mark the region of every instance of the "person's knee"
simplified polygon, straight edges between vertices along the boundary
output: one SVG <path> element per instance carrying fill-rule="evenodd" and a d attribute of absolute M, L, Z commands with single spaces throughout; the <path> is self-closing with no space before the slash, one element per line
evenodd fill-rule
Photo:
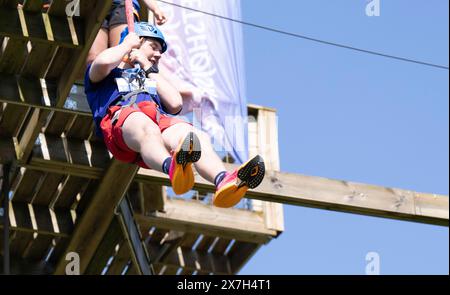
<path fill-rule="evenodd" d="M 146 125 L 142 126 L 142 132 L 144 137 L 149 138 L 161 137 L 161 132 L 159 128 L 156 124 L 144 124 Z"/>
<path fill-rule="evenodd" d="M 210 143 L 211 141 L 211 139 L 209 135 L 205 132 L 197 129 L 193 129 L 193 131 L 197 136 L 199 138 L 200 142 L 205 143 Z"/>

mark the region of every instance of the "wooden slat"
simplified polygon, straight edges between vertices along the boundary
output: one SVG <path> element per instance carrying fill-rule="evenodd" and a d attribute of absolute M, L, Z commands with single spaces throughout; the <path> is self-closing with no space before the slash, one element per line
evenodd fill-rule
<path fill-rule="evenodd" d="M 72 236 L 70 244 L 67 248 L 65 252 L 77 252 L 83 259 L 80 266 L 81 273 L 84 273 L 99 244 L 114 216 L 114 209 L 118 202 L 126 192 L 134 176 L 137 171 L 137 167 L 112 160 L 99 186 L 95 195 L 92 199 L 90 204 L 77 224 L 78 224 Z M 56 274 L 64 274 L 65 262 L 61 260 L 56 269 Z"/>
<path fill-rule="evenodd" d="M 18 143 L 16 147 L 16 151 L 17 157 L 19 162 L 23 162 L 28 160 L 31 154 L 38 135 L 41 130 L 42 126 L 46 120 L 48 115 L 49 115 L 49 111 L 46 110 L 34 109 L 30 115 L 28 120 L 22 128 L 21 132 L 18 137 Z"/>
<path fill-rule="evenodd" d="M 170 268 L 169 274 L 175 268 L 182 268 L 191 271 L 200 271 L 205 273 L 226 274 L 231 274 L 230 262 L 227 256 L 210 253 L 203 251 L 193 250 L 188 248 L 178 247 L 174 251 L 170 251 L 162 262 L 157 262 L 154 266 L 159 266 L 163 265 Z M 151 252 L 157 252 L 161 249 L 160 245 L 153 243 L 149 243 L 149 248 Z"/>
<path fill-rule="evenodd" d="M 50 135 L 54 135 L 58 137 L 60 137 L 62 133 L 68 130 L 68 124 L 70 124 L 75 119 L 76 115 L 74 114 L 65 113 L 61 112 L 54 112 L 51 117 L 51 119 L 50 119 L 45 127 L 45 134 Z"/>
<path fill-rule="evenodd" d="M 103 270 L 107 265 L 108 260 L 112 257 L 116 255 L 116 247 L 124 242 L 124 238 L 118 219 L 114 218 L 111 223 L 109 227 L 97 249 L 89 265 L 86 269 L 85 274 L 90 275 L 97 275 L 101 274 Z"/>
<path fill-rule="evenodd" d="M 65 179 L 58 197 L 54 205 L 55 208 L 72 208 L 72 206 L 76 200 L 78 194 L 85 191 L 86 187 L 89 183 L 88 179 L 72 176 L 68 175 Z"/>
<path fill-rule="evenodd" d="M 43 134 L 39 134 L 40 146 L 34 145 L 34 155 L 38 157 L 43 157 L 47 160 L 52 160 L 52 161 L 65 163 L 69 162 L 74 164 L 79 167 L 101 167 L 105 168 L 109 162 L 110 158 L 106 148 L 104 144 L 93 142 L 85 142 L 84 140 L 74 139 L 67 140 L 61 137 L 51 136 L 46 136 Z M 71 174 L 83 177 L 89 177 L 91 175 L 82 173 L 71 173 Z"/>
<path fill-rule="evenodd" d="M 66 137 L 69 138 L 85 140 L 89 138 L 89 136 L 92 132 L 94 127 L 94 122 L 92 118 L 80 116 L 77 116 L 73 123 L 71 127 L 66 133 Z"/>
<path fill-rule="evenodd" d="M 232 240 L 228 239 L 220 238 L 212 250 L 213 253 L 220 254 L 224 254 L 231 241 Z"/>
<path fill-rule="evenodd" d="M 46 173 L 42 184 L 39 190 L 35 195 L 33 199 L 33 204 L 38 205 L 42 205 L 49 206 L 52 200 L 57 192 L 59 186 L 64 177 L 62 174 L 48 173 Z"/>
<path fill-rule="evenodd" d="M 57 52 L 49 69 L 46 76 L 46 79 L 53 80 L 60 80 L 63 72 L 68 71 L 71 69 L 67 67 L 67 62 L 74 54 L 73 50 L 66 48 L 58 48 Z M 58 96 L 59 100 L 62 96 Z M 67 98 L 68 95 L 64 97 Z M 62 104 L 61 107 L 63 106 Z"/>
<path fill-rule="evenodd" d="M 259 214 L 242 210 L 216 208 L 193 201 L 177 200 L 166 200 L 165 213 L 157 212 L 147 216 L 137 215 L 136 217 L 141 226 L 145 227 L 156 226 L 160 228 L 170 229 L 185 232 L 201 234 L 206 232 L 215 236 L 232 239 L 236 238 L 248 241 L 256 241 L 264 243 L 270 240 L 270 236 L 277 234 L 273 231 L 265 230 L 263 219 Z"/>
<path fill-rule="evenodd" d="M 13 39 L 8 39 L 5 49 L 0 56 L 0 73 L 7 74 L 16 74 L 20 73 L 26 58 L 27 54 L 26 41 Z M 0 17 L 1 20 L 1 14 Z M 1 28 L 1 22 L 0 25 Z"/>
<path fill-rule="evenodd" d="M 11 138 L 16 136 L 28 112 L 28 107 L 21 106 L 12 104 L 7 104 L 3 110 L 0 120 L 0 136 L 4 138 Z M 2 86 L 1 88 L 3 88 L 3 84 Z"/>
<path fill-rule="evenodd" d="M 230 261 L 231 270 L 233 274 L 238 274 L 241 269 L 247 262 L 256 252 L 261 246 L 260 244 L 236 241 L 231 249 L 227 255 L 229 257 Z"/>
<path fill-rule="evenodd" d="M 25 0 L 25 2 L 23 6 L 23 10 L 33 12 L 40 12 L 42 9 L 43 1 L 41 0 Z"/>
<path fill-rule="evenodd" d="M 33 239 L 33 233 L 27 232 L 21 232 L 15 231 L 10 242 L 10 252 L 11 256 L 19 257 L 22 258 L 22 255 Z"/>
<path fill-rule="evenodd" d="M 119 250 L 108 270 L 106 274 L 111 275 L 121 275 L 125 268 L 130 262 L 131 258 L 131 254 L 127 243 L 123 242 L 119 249 Z"/>
<path fill-rule="evenodd" d="M 144 183 L 139 184 L 143 199 L 143 214 L 146 215 L 156 211 L 164 211 L 164 203 L 167 198 L 166 191 L 162 186 L 158 184 Z"/>
<path fill-rule="evenodd" d="M 265 179 L 259 187 L 247 193 L 246 197 L 250 198 L 310 207 L 389 218 L 448 226 L 449 211 L 448 207 L 449 201 L 448 197 L 434 194 L 418 193 L 410 191 L 349 182 L 273 171 L 267 171 Z M 70 169 L 71 173 L 98 179 L 103 172 L 97 168 L 72 166 L 66 164 L 58 167 L 55 163 L 44 162 L 37 159 L 32 159 L 30 164 L 44 165 L 46 169 L 50 170 Z M 136 181 L 159 183 L 166 185 L 170 184 L 168 176 L 152 170 L 139 169 Z M 214 191 L 214 186 L 197 175 L 195 189 Z M 228 170 L 232 170 L 234 166 L 228 166 Z"/>
<path fill-rule="evenodd" d="M 118 215 L 118 219 L 125 237 L 128 243 L 132 256 L 132 260 L 135 265 L 138 269 L 138 273 L 145 275 L 151 275 L 151 271 L 149 265 L 149 260 L 140 235 L 139 230 L 135 221 L 133 217 L 133 213 L 130 205 L 126 197 L 123 198 L 118 207 L 120 214 Z"/>
<path fill-rule="evenodd" d="M 11 202 L 9 215 L 10 217 L 10 223 L 11 229 L 17 232 L 22 232 L 34 234 L 39 234 L 57 237 L 68 237 L 73 232 L 74 226 L 73 217 L 75 213 L 69 210 L 63 210 L 59 209 L 54 211 L 45 206 L 32 205 L 32 204 L 20 202 Z M 0 227 L 3 228 L 3 219 L 0 222 Z"/>
<path fill-rule="evenodd" d="M 49 44 L 32 42 L 32 48 L 29 54 L 23 69 L 22 71 L 22 75 L 36 77 L 40 78 L 44 78 L 47 69 L 55 52 L 57 47 L 53 46 L 47 45 Z"/>
<path fill-rule="evenodd" d="M 74 82 L 77 78 L 79 74 L 85 66 L 85 62 L 90 48 L 95 39 L 103 21 L 111 8 L 112 0 L 106 0 L 104 1 L 96 1 L 90 15 L 86 16 L 84 45 L 85 43 L 87 45 L 81 50 L 65 61 L 68 69 L 71 69 L 63 72 L 58 87 L 59 98 L 57 103 L 57 107 L 62 107 L 70 93 L 70 90 Z"/>
<path fill-rule="evenodd" d="M 79 37 L 79 44 L 74 44 L 72 40 L 72 36 L 69 28 L 69 24 L 65 16 L 62 17 L 45 14 L 46 18 L 44 18 L 42 14 L 28 11 L 23 11 L 24 19 L 25 23 L 21 23 L 19 14 L 21 14 L 18 9 L 14 9 L 2 8 L 0 11 L 0 35 L 5 36 L 24 42 L 32 41 L 34 42 L 60 46 L 66 48 L 78 48 L 84 44 L 84 39 Z M 82 21 L 75 19 L 73 21 L 76 31 L 81 32 L 82 30 Z M 53 39 L 49 39 L 50 33 Z M 47 29 L 45 23 L 47 21 Z"/>
<path fill-rule="evenodd" d="M 55 84 L 48 80 L 44 80 L 42 84 L 46 85 L 45 97 L 40 79 L 33 77 L 18 77 L 14 75 L 4 73 L 0 73 L 0 77 L 2 81 L 2 89 L 0 89 L 0 100 L 5 102 L 24 105 L 37 106 L 43 109 L 50 109 L 55 103 L 56 98 L 55 93 Z"/>
<path fill-rule="evenodd" d="M 20 177 L 20 183 L 14 192 L 13 197 L 13 201 L 18 202 L 22 202 L 27 203 L 31 202 L 34 195 L 35 190 L 40 180 L 44 175 L 42 172 L 30 170 L 28 168 Z"/>
<path fill-rule="evenodd" d="M 18 4 L 19 4 L 19 0 L 0 0 L 0 7 L 13 8 L 17 8 Z"/>
<path fill-rule="evenodd" d="M 48 252 L 52 245 L 53 236 L 47 235 L 38 234 L 37 236 L 30 245 L 27 249 L 24 254 L 23 253 L 25 259 L 26 258 L 33 261 L 40 261 L 46 258 L 46 256 Z"/>

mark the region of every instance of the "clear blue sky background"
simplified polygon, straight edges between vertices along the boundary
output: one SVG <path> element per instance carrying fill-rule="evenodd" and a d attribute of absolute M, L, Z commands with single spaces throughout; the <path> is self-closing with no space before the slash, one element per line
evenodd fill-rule
<path fill-rule="evenodd" d="M 449 71 L 441 70 L 348 51 L 251 28 L 245 27 L 245 51 L 249 102 L 277 108 L 279 116 L 279 125 L 281 166 L 283 171 L 449 195 Z M 242 270 L 240 274 L 365 274 L 365 255 L 374 250 L 381 255 L 381 274 L 449 274 L 449 228 L 289 206 L 285 206 L 286 231 L 277 239 L 262 248 Z M 365 15 L 366 0 L 242 0 L 243 20 L 288 31 L 364 48 L 445 65 L 449 64 L 448 16 L 449 2 L 445 0 L 381 0 L 381 17 L 369 17 Z"/>

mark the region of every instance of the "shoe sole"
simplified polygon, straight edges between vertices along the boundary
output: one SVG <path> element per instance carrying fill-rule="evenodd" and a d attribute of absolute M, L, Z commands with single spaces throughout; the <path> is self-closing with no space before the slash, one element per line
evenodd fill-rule
<path fill-rule="evenodd" d="M 236 183 L 231 183 L 225 186 L 215 195 L 213 203 L 215 206 L 223 208 L 229 208 L 234 206 L 239 203 L 249 189 L 253 189 L 260 185 L 264 178 L 265 174 L 265 165 L 263 160 L 260 156 L 256 156 L 256 157 L 246 163 L 239 169 L 238 174 L 238 178 Z"/>
<path fill-rule="evenodd" d="M 180 145 L 176 154 L 176 166 L 175 171 L 173 175 L 172 182 L 172 188 L 177 195 L 181 195 L 186 193 L 190 191 L 193 187 L 195 183 L 195 179 L 192 167 L 192 164 L 200 160 L 201 156 L 201 146 L 200 141 L 194 132 L 190 132 L 183 141 Z"/>

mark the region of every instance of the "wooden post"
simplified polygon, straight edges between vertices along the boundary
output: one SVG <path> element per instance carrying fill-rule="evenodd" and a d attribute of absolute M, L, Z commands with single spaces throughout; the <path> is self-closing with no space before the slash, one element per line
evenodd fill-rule
<path fill-rule="evenodd" d="M 252 105 L 249 105 L 249 150 L 250 158 L 257 154 L 261 155 L 264 159 L 267 170 L 276 171 L 280 171 L 279 147 L 278 140 L 278 119 L 276 114 L 276 110 Z M 252 200 L 254 210 L 263 214 L 267 229 L 274 230 L 278 232 L 284 231 L 284 217 L 282 204 L 255 200 Z"/>
<path fill-rule="evenodd" d="M 9 203 L 10 205 L 9 196 L 9 177 L 10 165 L 5 163 L 2 167 L 2 178 L 1 176 L 2 181 L 1 192 L 3 200 L 3 259 L 3 272 L 6 276 L 10 274 L 10 262 L 9 239 L 10 230 L 9 213 Z"/>

